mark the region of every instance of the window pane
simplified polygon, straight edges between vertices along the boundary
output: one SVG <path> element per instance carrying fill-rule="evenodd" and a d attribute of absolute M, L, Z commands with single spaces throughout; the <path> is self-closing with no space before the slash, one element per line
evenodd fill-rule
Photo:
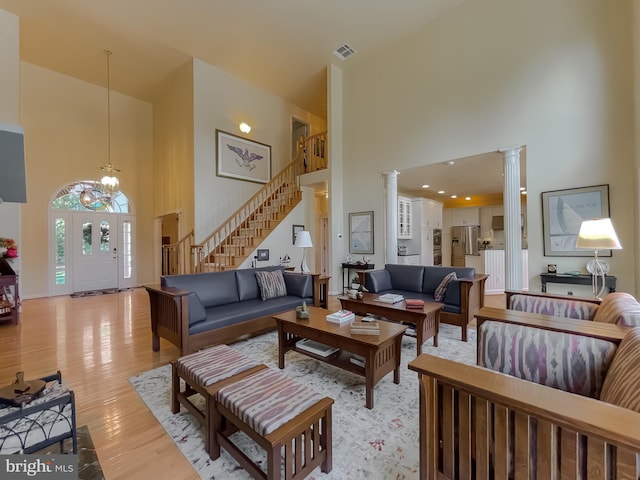
<path fill-rule="evenodd" d="M 110 224 L 106 221 L 102 221 L 100 225 L 100 252 L 104 253 L 108 253 L 111 251 L 110 244 Z"/>
<path fill-rule="evenodd" d="M 82 244 L 83 246 L 82 251 L 83 255 L 92 255 L 92 222 L 84 222 L 82 228 L 83 241 Z"/>
<path fill-rule="evenodd" d="M 131 222 L 125 220 L 122 225 L 123 235 L 123 250 L 122 254 L 123 264 L 123 277 L 129 279 L 132 275 L 132 241 Z"/>
<path fill-rule="evenodd" d="M 56 247 L 55 285 L 62 285 L 66 284 L 66 254 L 65 250 L 66 230 L 66 222 L 64 218 L 56 218 L 55 223 Z"/>

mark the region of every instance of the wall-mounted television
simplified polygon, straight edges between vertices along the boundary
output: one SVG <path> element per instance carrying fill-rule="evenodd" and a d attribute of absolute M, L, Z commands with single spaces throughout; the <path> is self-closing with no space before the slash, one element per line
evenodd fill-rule
<path fill-rule="evenodd" d="M 0 123 L 0 203 L 5 202 L 26 203 L 26 180 L 24 146 L 24 132 L 21 126 Z"/>

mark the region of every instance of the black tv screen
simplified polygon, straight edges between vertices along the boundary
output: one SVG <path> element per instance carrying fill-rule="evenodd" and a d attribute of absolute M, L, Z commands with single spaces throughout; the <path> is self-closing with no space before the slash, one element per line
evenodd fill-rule
<path fill-rule="evenodd" d="M 0 124 L 0 172 L 0 201 L 5 202 L 26 203 L 26 176 L 25 169 L 24 138 L 23 129 L 17 125 Z"/>

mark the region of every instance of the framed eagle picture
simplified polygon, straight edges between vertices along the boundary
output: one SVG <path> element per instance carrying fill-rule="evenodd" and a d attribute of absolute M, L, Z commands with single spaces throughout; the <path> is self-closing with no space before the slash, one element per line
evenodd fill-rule
<path fill-rule="evenodd" d="M 268 183 L 271 177 L 271 146 L 243 138 L 220 130 L 216 130 L 217 156 L 217 176 L 231 178 L 265 184 Z"/>

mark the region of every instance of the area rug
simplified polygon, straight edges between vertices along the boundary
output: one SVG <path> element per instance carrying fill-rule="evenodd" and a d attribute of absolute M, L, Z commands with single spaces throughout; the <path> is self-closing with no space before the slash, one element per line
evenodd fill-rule
<path fill-rule="evenodd" d="M 418 432 L 419 396 L 417 374 L 406 367 L 416 356 L 416 340 L 405 334 L 403 338 L 401 376 L 400 385 L 393 384 L 393 375 L 389 374 L 376 385 L 374 393 L 374 409 L 365 408 L 364 378 L 294 352 L 286 353 L 284 372 L 290 377 L 333 398 L 333 470 L 325 475 L 317 467 L 308 479 L 372 480 L 383 479 L 405 480 L 418 478 L 419 470 Z M 193 417 L 183 409 L 174 416 L 170 410 L 170 366 L 166 365 L 129 379 L 141 398 L 203 479 L 251 479 L 248 473 L 238 467 L 234 459 L 223 450 L 220 458 L 213 462 L 204 450 L 204 431 Z M 469 364 L 476 364 L 476 331 L 469 328 L 469 342 L 462 342 L 460 327 L 441 325 L 438 348 L 434 348 L 430 339 L 423 346 L 423 352 Z M 238 350 L 277 370 L 277 334 L 273 332 L 231 345 Z M 267 457 L 244 433 L 235 433 L 239 437 L 236 441 L 250 458 L 259 459 L 263 467 Z"/>
<path fill-rule="evenodd" d="M 79 298 L 91 296 L 95 296 L 107 294 L 112 294 L 117 293 L 123 291 L 127 291 L 131 289 L 126 288 L 122 289 L 114 288 L 109 288 L 111 289 L 94 290 L 79 292 L 75 292 L 69 295 L 73 298 Z"/>

